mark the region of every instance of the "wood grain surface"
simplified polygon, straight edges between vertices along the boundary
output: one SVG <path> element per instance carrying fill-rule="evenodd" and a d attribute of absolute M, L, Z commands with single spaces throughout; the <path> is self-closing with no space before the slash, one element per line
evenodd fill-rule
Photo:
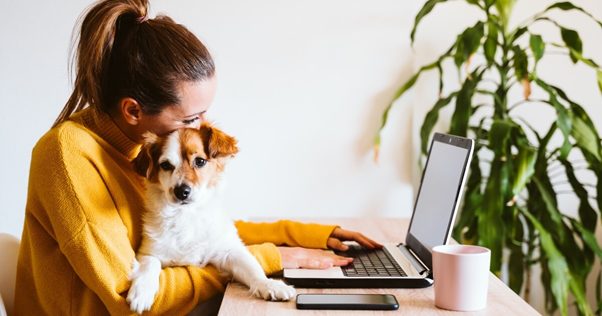
<path fill-rule="evenodd" d="M 475 312 L 461 312 L 444 310 L 436 307 L 434 303 L 434 288 L 414 289 L 296 289 L 298 294 L 305 293 L 348 293 L 352 294 L 365 293 L 382 293 L 395 295 L 399 304 L 399 309 L 394 311 L 354 311 L 332 310 L 296 310 L 295 300 L 284 302 L 274 302 L 264 301 L 250 296 L 247 287 L 239 283 L 232 283 L 228 285 L 219 311 L 219 316 L 234 315 L 394 315 L 502 315 L 506 316 L 515 315 L 540 315 L 536 311 L 495 276 L 490 273 L 487 305 L 486 309 Z M 362 232 L 365 235 L 379 242 L 403 242 L 409 223 L 409 219 L 391 218 L 303 218 L 294 220 L 302 222 L 339 225 L 343 228 Z M 255 222 L 270 222 L 276 219 L 251 219 Z"/>

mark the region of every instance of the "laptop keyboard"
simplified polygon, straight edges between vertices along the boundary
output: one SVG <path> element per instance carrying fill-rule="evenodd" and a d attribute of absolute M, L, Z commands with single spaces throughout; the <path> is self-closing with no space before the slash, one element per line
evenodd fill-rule
<path fill-rule="evenodd" d="M 344 275 L 351 277 L 385 277 L 389 276 L 398 277 L 404 277 L 408 275 L 405 272 L 393 258 L 391 254 L 384 248 L 378 249 L 366 249 L 365 247 L 358 245 L 349 245 L 349 249 L 346 251 L 335 251 L 335 253 L 341 256 L 354 258 L 354 262 L 342 268 Z"/>

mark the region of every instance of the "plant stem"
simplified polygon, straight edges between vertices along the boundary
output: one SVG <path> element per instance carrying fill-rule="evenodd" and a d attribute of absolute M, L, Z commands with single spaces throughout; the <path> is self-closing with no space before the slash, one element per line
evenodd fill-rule
<path fill-rule="evenodd" d="M 531 277 L 532 269 L 530 264 L 526 263 L 526 275 L 524 295 L 524 300 L 528 303 L 530 304 L 530 300 L 531 282 Z"/>
<path fill-rule="evenodd" d="M 520 105 L 525 103 L 536 102 L 544 102 L 547 100 L 537 99 L 526 99 L 518 102 L 508 108 L 508 112 L 512 111 L 515 108 Z"/>

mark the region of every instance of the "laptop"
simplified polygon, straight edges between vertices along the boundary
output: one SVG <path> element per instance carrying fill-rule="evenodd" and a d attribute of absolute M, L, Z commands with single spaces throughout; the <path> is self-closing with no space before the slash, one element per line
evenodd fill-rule
<path fill-rule="evenodd" d="M 473 152 L 474 140 L 440 133 L 434 133 L 415 203 L 413 213 L 406 237 L 405 242 L 383 244 L 383 249 L 369 250 L 355 243 L 348 243 L 350 249 L 345 252 L 336 251 L 337 254 L 354 258 L 354 262 L 346 267 L 335 267 L 323 270 L 307 269 L 285 269 L 283 274 L 286 281 L 296 287 L 319 288 L 421 288 L 433 285 L 431 249 L 436 246 L 447 244 L 450 238 L 456 214 L 459 207 Z"/>

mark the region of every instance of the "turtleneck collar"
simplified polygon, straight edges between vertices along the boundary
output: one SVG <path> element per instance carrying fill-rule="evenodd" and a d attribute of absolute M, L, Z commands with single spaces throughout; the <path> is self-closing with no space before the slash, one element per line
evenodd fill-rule
<path fill-rule="evenodd" d="M 97 116 L 90 107 L 85 109 L 72 115 L 69 120 L 76 122 L 84 126 L 88 129 L 96 134 L 116 149 L 130 160 L 136 157 L 140 149 L 140 144 L 132 140 L 122 132 L 109 115 L 102 113 Z"/>

